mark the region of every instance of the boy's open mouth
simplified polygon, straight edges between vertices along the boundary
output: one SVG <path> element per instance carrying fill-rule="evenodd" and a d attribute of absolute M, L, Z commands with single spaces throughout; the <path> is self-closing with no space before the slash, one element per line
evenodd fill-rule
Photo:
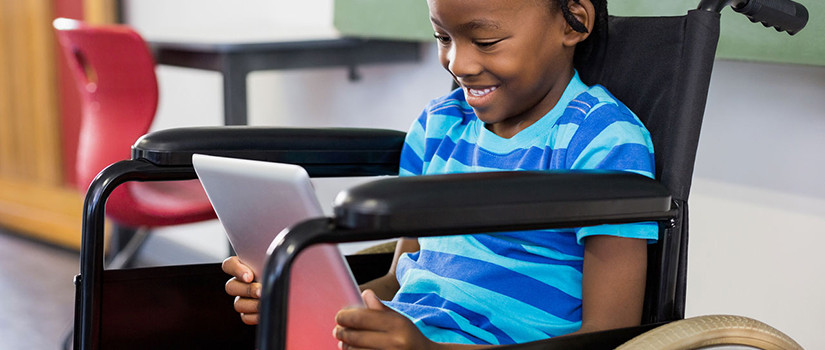
<path fill-rule="evenodd" d="M 497 88 L 496 86 L 492 86 L 490 87 L 482 88 L 482 89 L 466 87 L 466 91 L 473 96 L 477 97 L 481 97 L 486 95 L 496 90 Z"/>

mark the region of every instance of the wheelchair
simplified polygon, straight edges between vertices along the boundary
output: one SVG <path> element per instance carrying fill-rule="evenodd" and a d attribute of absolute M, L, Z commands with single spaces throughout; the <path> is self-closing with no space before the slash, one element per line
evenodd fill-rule
<path fill-rule="evenodd" d="M 128 181 L 159 181 L 195 179 L 190 157 L 195 153 L 298 164 L 315 177 L 374 176 L 397 174 L 404 132 L 366 129 L 299 129 L 256 127 L 204 127 L 161 130 L 145 135 L 132 146 L 132 159 L 115 163 L 103 170 L 89 188 L 84 206 L 80 274 L 75 277 L 76 292 L 74 345 L 75 349 L 129 348 L 284 348 L 290 268 L 297 254 L 312 244 L 326 242 L 337 243 L 405 237 L 418 237 L 650 221 L 659 222 L 659 242 L 650 245 L 643 321 L 641 326 L 574 336 L 565 336 L 503 347 L 510 349 L 610 349 L 625 345 L 635 348 L 680 348 L 673 344 L 663 346 L 657 333 L 684 333 L 684 329 L 735 328 L 747 323 L 761 330 L 759 321 L 725 316 L 693 320 L 684 320 L 688 237 L 688 200 L 697 145 L 719 33 L 720 11 L 729 6 L 753 20 L 793 34 L 802 29 L 807 21 L 807 9 L 789 0 L 701 0 L 697 9 L 676 17 L 610 17 L 607 38 L 578 69 L 584 83 L 603 85 L 638 115 L 651 133 L 656 151 L 656 181 L 635 174 L 594 172 L 558 173 L 506 172 L 382 179 L 351 188 L 339 196 L 332 217 L 313 219 L 297 224 L 278 242 L 268 260 L 262 282 L 261 319 L 257 329 L 242 325 L 222 287 L 228 278 L 217 264 L 154 267 L 123 270 L 104 270 L 104 215 L 107 196 L 118 186 Z M 768 348 L 794 348 L 794 341 L 769 328 L 774 340 L 749 340 L 752 336 L 723 333 L 703 338 L 692 332 L 690 337 L 704 342 L 682 346 L 740 343 Z M 347 258 L 359 283 L 384 274 L 392 257 L 386 254 L 352 255 Z M 502 201 L 489 193 L 501 191 L 520 194 Z M 410 193 L 426 193 L 426 201 L 409 200 Z"/>

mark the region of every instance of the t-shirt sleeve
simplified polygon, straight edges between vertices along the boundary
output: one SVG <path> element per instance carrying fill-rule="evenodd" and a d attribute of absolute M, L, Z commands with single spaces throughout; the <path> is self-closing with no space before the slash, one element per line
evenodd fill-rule
<path fill-rule="evenodd" d="M 638 173 L 652 178 L 654 174 L 654 158 L 652 142 L 649 133 L 641 122 L 628 109 L 613 103 L 605 103 L 594 108 L 582 122 L 572 137 L 567 150 L 567 161 L 570 169 L 595 169 L 628 171 Z M 582 244 L 585 237 L 596 235 L 606 235 L 644 239 L 654 242 L 658 239 L 658 224 L 654 222 L 595 226 L 577 228 L 577 241 Z"/>

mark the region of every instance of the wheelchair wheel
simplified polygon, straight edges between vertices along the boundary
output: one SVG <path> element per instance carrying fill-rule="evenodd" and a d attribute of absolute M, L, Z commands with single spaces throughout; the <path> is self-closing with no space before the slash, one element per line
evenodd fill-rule
<path fill-rule="evenodd" d="M 745 317 L 728 315 L 708 315 L 673 322 L 646 332 L 630 340 L 615 350 L 680 350 L 697 349 L 720 345 L 742 345 L 767 350 L 804 350 L 801 346 L 788 336 L 776 329 L 762 322 Z"/>

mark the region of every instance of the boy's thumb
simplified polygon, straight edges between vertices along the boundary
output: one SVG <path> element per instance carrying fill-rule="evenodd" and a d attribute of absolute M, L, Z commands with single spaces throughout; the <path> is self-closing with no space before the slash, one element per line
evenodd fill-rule
<path fill-rule="evenodd" d="M 371 289 L 367 289 L 362 292 L 362 298 L 365 304 L 368 309 L 379 310 L 383 310 L 388 309 Z"/>

